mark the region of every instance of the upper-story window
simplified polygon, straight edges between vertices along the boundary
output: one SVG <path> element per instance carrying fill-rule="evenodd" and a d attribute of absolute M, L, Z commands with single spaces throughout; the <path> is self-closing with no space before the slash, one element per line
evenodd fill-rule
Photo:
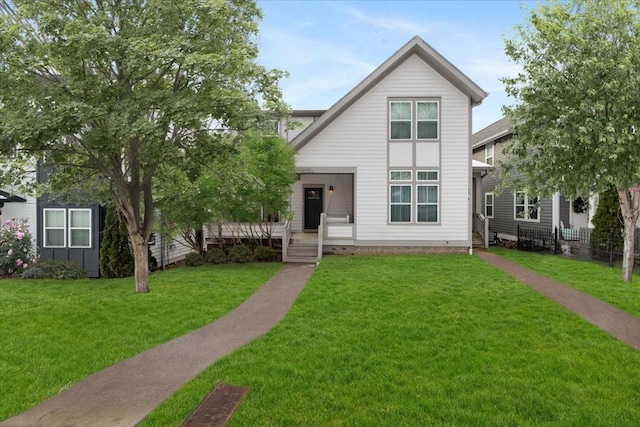
<path fill-rule="evenodd" d="M 439 101 L 427 100 L 400 100 L 389 102 L 389 140 L 435 140 L 439 139 Z"/>
<path fill-rule="evenodd" d="M 390 104 L 390 139 L 401 140 L 410 140 L 412 137 L 411 133 L 412 127 L 412 103 L 409 101 L 392 101 Z"/>
<path fill-rule="evenodd" d="M 485 163 L 489 164 L 490 165 L 494 165 L 494 144 L 487 144 L 485 148 Z"/>

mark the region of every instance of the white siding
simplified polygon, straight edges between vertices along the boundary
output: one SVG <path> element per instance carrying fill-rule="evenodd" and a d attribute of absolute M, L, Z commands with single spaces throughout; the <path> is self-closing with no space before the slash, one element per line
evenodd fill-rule
<path fill-rule="evenodd" d="M 320 132 L 315 138 L 300 150 L 297 156 L 298 168 L 339 167 L 357 167 L 356 212 L 354 216 L 356 223 L 356 239 L 360 241 L 458 241 L 462 247 L 469 242 L 469 197 L 470 167 L 469 132 L 470 128 L 469 99 L 443 77 L 414 55 L 402 64 Z M 388 225 L 388 211 L 387 106 L 389 97 L 437 97 L 441 98 L 440 125 L 441 133 L 440 168 L 440 225 Z M 294 203 L 294 230 L 298 228 L 301 206 Z M 300 182 L 297 182 L 292 201 L 302 200 Z"/>
<path fill-rule="evenodd" d="M 187 245 L 182 237 L 178 237 L 173 239 L 165 239 L 165 248 L 164 252 L 165 260 L 165 265 L 171 264 L 183 260 L 188 253 L 193 250 Z M 157 232 L 156 237 L 155 244 L 149 246 L 152 255 L 155 257 L 159 267 L 162 267 L 161 240 L 161 236 Z"/>
<path fill-rule="evenodd" d="M 37 239 L 38 232 L 36 199 L 35 197 L 19 195 L 27 200 L 23 203 L 15 202 L 6 202 L 2 208 L 2 221 L 5 222 L 13 217 L 17 220 L 26 220 L 30 225 L 30 232 L 32 236 Z"/>

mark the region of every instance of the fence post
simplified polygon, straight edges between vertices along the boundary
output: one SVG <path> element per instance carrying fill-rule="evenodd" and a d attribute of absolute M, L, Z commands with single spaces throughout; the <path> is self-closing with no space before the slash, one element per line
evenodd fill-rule
<path fill-rule="evenodd" d="M 554 227 L 554 255 L 558 254 L 558 226 Z"/>
<path fill-rule="evenodd" d="M 613 251 L 613 237 L 614 235 L 613 228 L 611 228 L 610 231 L 609 257 L 609 266 L 612 267 L 614 266 Z"/>
<path fill-rule="evenodd" d="M 521 249 L 520 240 L 520 224 L 518 224 L 517 227 L 517 250 L 519 250 Z"/>

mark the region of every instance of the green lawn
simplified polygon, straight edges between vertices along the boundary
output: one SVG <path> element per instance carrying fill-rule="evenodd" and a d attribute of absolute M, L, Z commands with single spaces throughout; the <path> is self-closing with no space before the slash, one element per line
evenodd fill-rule
<path fill-rule="evenodd" d="M 500 247 L 492 247 L 490 251 L 529 268 L 534 271 L 607 302 L 633 314 L 640 316 L 640 275 L 635 274 L 631 284 L 624 282 L 621 278 L 621 267 L 612 268 L 602 264 L 570 258 L 561 255 L 539 254 Z"/>
<path fill-rule="evenodd" d="M 90 374 L 215 320 L 240 304 L 279 269 L 281 265 L 276 263 L 182 268 L 153 273 L 150 277 L 151 293 L 143 295 L 135 294 L 133 279 L 61 281 L 45 280 L 0 280 L 0 420 L 6 419 L 35 405 L 82 379 Z"/>
<path fill-rule="evenodd" d="M 273 331 L 215 364 L 162 405 L 144 422 L 144 426 L 179 426 L 218 382 L 251 387 L 250 393 L 234 417 L 233 426 L 485 426 L 636 426 L 640 417 L 640 353 L 613 338 L 476 257 L 462 256 L 327 257 L 322 261 L 288 316 Z"/>

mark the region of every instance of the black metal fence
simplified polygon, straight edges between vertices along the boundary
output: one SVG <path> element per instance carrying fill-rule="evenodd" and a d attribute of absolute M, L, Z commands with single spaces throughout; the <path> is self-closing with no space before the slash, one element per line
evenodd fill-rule
<path fill-rule="evenodd" d="M 557 229 L 517 226 L 517 249 L 522 250 L 574 256 L 581 259 L 606 263 L 612 267 L 621 264 L 623 253 L 623 243 L 621 238 L 615 235 L 613 230 L 604 235 L 595 235 L 593 229 L 584 228 L 578 229 Z M 636 230 L 635 241 L 635 253 L 634 270 L 640 273 L 640 230 Z"/>

